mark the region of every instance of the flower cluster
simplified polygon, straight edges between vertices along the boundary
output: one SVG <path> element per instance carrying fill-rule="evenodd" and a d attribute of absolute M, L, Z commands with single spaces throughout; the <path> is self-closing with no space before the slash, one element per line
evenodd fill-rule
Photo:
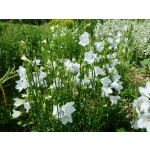
<path fill-rule="evenodd" d="M 72 123 L 72 116 L 71 116 L 74 111 L 75 111 L 77 110 L 73 107 L 74 103 L 75 102 L 71 102 L 67 103 L 60 108 L 58 104 L 58 106 L 53 106 L 53 114 L 56 118 L 61 120 L 62 124 L 66 125 L 68 121 L 69 122 Z"/>
<path fill-rule="evenodd" d="M 76 86 L 79 86 L 79 82 L 83 86 L 87 85 L 89 88 L 94 90 L 99 81 L 100 89 L 102 84 L 102 91 L 101 96 L 105 96 L 110 98 L 112 104 L 117 104 L 117 100 L 121 98 L 119 95 L 113 94 L 113 89 L 117 91 L 120 95 L 122 89 L 123 88 L 121 84 L 123 83 L 118 80 L 122 77 L 118 74 L 117 68 L 116 70 L 115 66 L 120 63 L 116 57 L 117 56 L 116 52 L 112 53 L 114 54 L 102 55 L 97 56 L 97 54 L 93 52 L 93 50 L 88 51 L 90 52 L 85 52 L 83 61 L 84 61 L 80 67 L 80 64 L 74 59 L 73 58 L 73 63 L 70 59 L 60 60 L 60 61 L 64 66 L 65 70 L 65 74 L 62 76 L 68 76 L 69 71 L 71 73 L 76 74 L 73 78 L 72 80 Z M 72 113 L 76 110 L 73 106 L 75 102 L 68 102 L 60 108 L 58 103 L 55 107 L 53 104 L 53 114 L 57 119 L 59 118 L 64 125 L 68 122 L 72 123 Z M 39 85 L 43 85 L 43 87 L 48 87 L 47 83 L 44 79 L 47 75 L 47 73 L 43 72 L 40 68 L 39 74 L 39 76 L 37 72 L 33 72 L 33 78 L 34 82 L 32 82 L 32 86 L 35 82 L 37 87 L 39 87 Z M 21 71 L 19 71 L 20 73 L 20 77 L 22 82 L 25 82 L 24 85 L 16 86 L 16 88 L 20 91 L 29 87 L 28 80 L 26 73 L 26 69 L 22 67 L 20 67 Z M 50 85 L 48 89 L 55 91 L 56 88 L 59 88 L 64 87 L 65 82 L 64 79 L 62 84 L 62 80 L 58 77 L 57 76 L 54 80 L 53 78 L 53 83 Z M 80 36 L 80 40 L 79 44 L 83 46 L 87 46 L 90 42 L 90 38 L 89 33 L 85 32 L 84 33 L 84 34 Z M 54 69 L 56 70 L 54 71 L 59 73 L 59 68 L 56 62 L 58 62 L 59 61 L 54 61 L 51 63 L 49 59 L 47 63 L 48 71 L 48 75 L 50 69 Z M 100 53 L 104 50 L 104 46 L 105 42 L 103 41 L 101 42 L 95 42 L 94 45 L 96 46 L 96 50 Z M 24 104 L 24 107 L 28 110 L 25 112 L 29 112 L 30 107 L 29 106 L 29 102 L 23 103 L 26 102 L 22 100 L 18 101 L 18 105 L 20 104 Z M 87 70 L 87 75 L 85 72 L 84 74 L 84 78 L 81 78 L 81 69 L 83 68 L 85 69 L 84 65 L 89 65 L 89 66 Z M 109 63 L 102 66 L 94 65 L 96 64 L 104 60 L 102 59 L 107 59 Z M 108 42 L 115 48 L 113 49 L 117 49 L 117 45 L 112 39 L 108 39 Z M 34 65 L 41 65 L 39 60 L 35 60 L 31 63 Z M 118 33 L 118 42 L 121 35 L 121 34 Z M 24 57 L 23 57 L 25 61 L 31 61 Z M 51 31 L 54 31 L 53 27 Z M 34 88 L 33 91 L 35 92 Z"/>
<path fill-rule="evenodd" d="M 150 95 L 150 82 L 147 82 L 146 85 L 145 89 L 144 87 L 139 87 L 139 92 L 141 93 L 141 97 L 138 97 L 140 98 L 134 100 L 133 107 L 136 111 L 138 114 L 139 121 L 138 119 L 136 120 L 135 121 L 134 127 L 135 129 L 142 128 L 146 128 L 147 131 L 150 132 L 150 99 L 149 101 Z M 130 123 L 133 124 L 133 121 Z"/>
<path fill-rule="evenodd" d="M 29 87 L 29 83 L 28 78 L 26 73 L 26 69 L 24 67 L 20 66 L 19 65 L 19 69 L 17 70 L 18 74 L 19 72 L 20 80 L 16 81 L 17 84 L 16 89 L 20 91 L 19 92 L 23 90 L 24 89 L 26 89 L 27 94 L 28 92 L 27 87 Z M 33 72 L 33 75 L 34 83 L 36 83 L 39 88 L 39 82 L 42 86 L 43 84 L 43 87 L 46 87 L 47 85 L 46 81 L 43 80 L 43 77 L 44 79 L 47 75 L 44 71 L 43 73 L 40 69 L 40 73 L 39 78 L 36 72 Z M 14 106 L 17 107 L 23 104 L 24 104 L 24 108 L 26 109 L 26 113 L 28 113 L 30 108 L 31 108 L 30 104 L 29 102 L 22 99 L 14 98 L 15 101 Z M 40 64 L 41 66 L 40 61 L 41 60 L 34 58 L 36 59 L 32 61 L 32 66 L 37 65 L 39 66 Z M 19 111 L 13 110 L 13 114 L 12 115 L 14 118 L 19 116 L 22 113 Z M 22 60 L 30 62 L 31 61 L 24 56 L 20 58 L 22 59 Z M 33 86 L 33 81 L 32 84 Z"/>

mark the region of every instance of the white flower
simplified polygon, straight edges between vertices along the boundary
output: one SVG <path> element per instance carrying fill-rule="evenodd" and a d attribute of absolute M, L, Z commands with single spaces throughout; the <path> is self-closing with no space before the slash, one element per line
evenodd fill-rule
<path fill-rule="evenodd" d="M 85 32 L 84 31 L 84 35 L 83 33 L 80 37 L 79 36 L 80 40 L 79 44 L 83 46 L 90 44 L 89 43 L 89 33 Z"/>
<path fill-rule="evenodd" d="M 14 98 L 15 102 L 14 105 L 17 107 L 25 103 L 25 100 L 17 98 Z"/>
<path fill-rule="evenodd" d="M 112 45 L 116 51 L 117 48 L 118 50 L 117 44 L 118 43 L 113 43 Z"/>
<path fill-rule="evenodd" d="M 93 83 L 89 84 L 89 88 L 95 90 L 96 82 L 95 82 L 92 84 Z"/>
<path fill-rule="evenodd" d="M 96 56 L 95 61 L 98 63 L 102 57 L 102 55 L 99 55 L 99 57 L 97 57 Z"/>
<path fill-rule="evenodd" d="M 72 57 L 72 61 L 75 61 L 77 59 L 73 58 Z"/>
<path fill-rule="evenodd" d="M 99 52 L 101 52 L 104 48 L 104 43 L 106 42 L 102 41 L 104 42 L 95 42 L 95 44 Z"/>
<path fill-rule="evenodd" d="M 109 77 L 106 77 L 101 79 L 101 84 L 102 82 L 103 86 L 107 86 L 106 87 L 111 83 L 111 79 L 110 81 Z"/>
<path fill-rule="evenodd" d="M 109 70 L 109 64 L 107 64 L 105 65 L 108 70 Z"/>
<path fill-rule="evenodd" d="M 35 63 L 37 66 L 41 65 L 40 62 L 40 60 L 35 58 L 36 59 L 31 62 L 33 62 L 32 65 L 32 67 Z"/>
<path fill-rule="evenodd" d="M 77 61 L 74 65 L 73 63 L 70 71 L 71 72 L 75 72 L 73 71 L 78 72 L 80 71 L 79 67 L 80 69 L 80 64 L 77 63 Z"/>
<path fill-rule="evenodd" d="M 119 64 L 121 63 L 117 60 L 119 59 L 114 59 L 113 62 L 113 66 L 117 66 L 115 65 Z"/>
<path fill-rule="evenodd" d="M 125 43 L 128 44 L 128 38 L 125 38 Z"/>
<path fill-rule="evenodd" d="M 139 113 L 143 111 L 147 112 L 149 107 L 150 107 L 150 102 L 148 98 L 144 96 L 143 96 L 139 97 L 139 98 L 134 100 L 133 104 L 133 108 L 136 108 L 136 112 L 139 114 L 141 114 Z"/>
<path fill-rule="evenodd" d="M 84 75 L 84 80 L 83 78 L 81 83 L 84 85 L 85 83 L 89 84 L 90 82 L 91 81 L 87 79 L 87 75 Z"/>
<path fill-rule="evenodd" d="M 108 42 L 111 44 L 115 43 L 114 42 L 114 39 L 112 38 L 108 38 Z"/>
<path fill-rule="evenodd" d="M 29 102 L 25 102 L 27 103 L 24 103 L 24 108 L 27 109 L 26 112 L 27 114 L 29 111 L 29 110 L 31 107 Z"/>
<path fill-rule="evenodd" d="M 27 80 L 26 69 L 24 67 L 20 66 L 19 65 L 19 69 L 17 71 L 19 74 L 21 82 L 22 80 L 23 82 L 26 78 Z"/>
<path fill-rule="evenodd" d="M 22 81 L 18 80 L 19 81 L 14 81 L 18 84 L 17 85 L 15 88 L 19 90 L 19 92 L 22 91 L 22 90 L 27 88 L 28 86 L 29 88 L 29 84 L 27 80 Z"/>
<path fill-rule="evenodd" d="M 40 80 L 46 77 L 47 75 L 47 73 L 43 72 L 40 70 L 40 74 L 39 78 Z"/>
<path fill-rule="evenodd" d="M 57 85 L 57 87 L 61 87 L 61 83 L 61 79 L 59 79 L 58 77 L 52 81 L 54 82 L 53 84 L 56 88 Z M 63 88 L 64 86 L 64 84 L 62 84 Z M 55 81 L 56 81 L 56 85 L 55 85 Z"/>
<path fill-rule="evenodd" d="M 118 38 L 114 41 L 118 44 L 119 44 L 120 40 L 120 38 Z"/>
<path fill-rule="evenodd" d="M 53 92 L 53 89 L 56 89 L 56 86 L 54 82 L 52 86 L 51 84 L 49 90 L 50 88 Z"/>
<path fill-rule="evenodd" d="M 147 131 L 150 132 L 150 113 L 146 113 L 148 114 L 143 114 L 139 115 L 139 119 L 137 125 L 137 127 L 142 128 L 146 128 Z"/>
<path fill-rule="evenodd" d="M 55 115 L 55 116 L 58 120 L 58 115 L 59 113 L 59 117 L 62 122 L 62 124 L 66 125 L 68 121 L 69 122 L 72 123 L 72 119 L 71 116 L 72 118 L 71 114 L 75 111 L 77 110 L 72 106 L 74 103 L 75 102 L 70 102 L 68 103 L 67 103 L 60 108 L 58 104 L 58 106 L 53 106 L 53 115 Z"/>
<path fill-rule="evenodd" d="M 77 110 L 71 105 L 74 105 L 74 102 L 70 102 L 68 103 L 67 103 L 61 107 L 62 111 L 64 112 L 64 116 L 71 116 L 71 114 L 75 111 Z"/>
<path fill-rule="evenodd" d="M 98 66 L 94 66 L 95 71 L 95 75 L 97 78 L 98 74 L 101 75 L 106 75 L 106 74 L 103 69 L 99 68 Z"/>
<path fill-rule="evenodd" d="M 117 104 L 117 100 L 120 99 L 120 96 L 116 95 L 118 96 L 110 96 L 110 101 L 111 99 L 112 104 Z"/>
<path fill-rule="evenodd" d="M 84 61 L 87 61 L 88 64 L 92 64 L 94 62 L 94 58 L 98 57 L 97 56 L 97 54 L 94 54 L 92 50 L 88 51 L 90 52 L 86 52 L 84 53 L 85 57 Z"/>
<path fill-rule="evenodd" d="M 147 82 L 146 84 L 146 88 L 142 87 L 139 87 L 139 91 L 141 94 L 142 95 L 143 95 L 150 98 L 150 82 Z"/>
<path fill-rule="evenodd" d="M 69 122 L 72 123 L 72 119 L 71 116 L 64 116 L 59 119 L 62 121 L 62 124 L 66 125 L 68 121 Z"/>
<path fill-rule="evenodd" d="M 52 25 L 51 29 L 53 33 L 54 31 L 54 27 Z"/>
<path fill-rule="evenodd" d="M 58 113 L 59 115 L 59 119 L 62 115 L 61 110 L 58 104 L 58 106 L 54 106 L 53 104 L 53 116 L 54 114 L 57 119 L 58 117 Z"/>
<path fill-rule="evenodd" d="M 74 79 L 73 80 L 75 84 L 79 84 L 80 80 L 78 77 L 79 76 L 74 76 Z"/>
<path fill-rule="evenodd" d="M 123 28 L 123 31 L 127 31 L 127 26 L 126 24 Z"/>
<path fill-rule="evenodd" d="M 18 67 L 20 68 L 16 71 L 20 74 L 26 74 L 26 69 L 24 67 L 20 66 Z"/>
<path fill-rule="evenodd" d="M 116 53 L 115 51 L 112 55 L 114 58 L 118 55 Z"/>
<path fill-rule="evenodd" d="M 93 78 L 95 82 L 96 81 L 97 81 L 96 75 L 94 79 L 94 70 L 92 71 L 90 68 L 89 70 L 89 76 L 92 80 Z M 92 74 L 93 73 L 93 76 Z"/>
<path fill-rule="evenodd" d="M 13 117 L 14 118 L 18 117 L 21 113 L 20 111 L 13 110 L 12 118 Z"/>
<path fill-rule="evenodd" d="M 115 81 L 111 83 L 111 87 L 115 89 L 120 93 L 120 90 L 123 89 L 122 84 L 121 86 L 122 82 L 116 83 L 118 82 L 117 78 Z"/>
<path fill-rule="evenodd" d="M 117 36 L 115 37 L 119 38 L 122 34 L 122 33 L 118 31 L 117 34 Z"/>
<path fill-rule="evenodd" d="M 109 54 L 108 53 L 107 58 L 112 59 L 114 58 Z"/>
<path fill-rule="evenodd" d="M 73 64 L 71 61 L 72 60 L 66 59 L 65 58 L 64 64 L 66 68 L 67 72 L 68 71 L 70 67 L 70 70 Z"/>
<path fill-rule="evenodd" d="M 117 71 L 115 75 L 113 75 L 113 80 L 119 79 L 118 80 L 122 77 L 119 75 L 118 75 Z"/>
<path fill-rule="evenodd" d="M 112 48 L 112 46 L 109 46 L 108 49 L 111 50 Z"/>
<path fill-rule="evenodd" d="M 139 129 L 137 126 L 138 120 L 135 120 L 134 129 L 137 129 L 135 130 Z M 130 122 L 132 126 L 131 126 L 133 129 L 133 121 Z"/>
<path fill-rule="evenodd" d="M 102 90 L 103 91 L 102 95 L 103 97 L 105 92 L 105 96 L 108 97 L 108 94 L 111 94 L 113 92 L 111 88 L 112 87 L 103 87 Z"/>

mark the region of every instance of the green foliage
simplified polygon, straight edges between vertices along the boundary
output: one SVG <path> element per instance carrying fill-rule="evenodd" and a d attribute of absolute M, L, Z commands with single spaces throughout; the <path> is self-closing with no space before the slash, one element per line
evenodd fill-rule
<path fill-rule="evenodd" d="M 45 23 L 46 22 L 47 23 L 51 20 L 53 19 L 10 19 L 10 22 L 14 24 L 23 24 L 36 25 L 41 25 Z"/>
<path fill-rule="evenodd" d="M 70 59 L 75 58 L 79 61 L 79 56 L 84 52 L 89 50 L 88 46 L 82 47 L 84 46 L 79 45 L 79 36 L 83 34 L 86 30 L 90 35 L 90 40 L 95 43 L 94 30 L 98 20 L 102 24 L 104 24 L 106 20 L 100 19 L 73 19 L 75 20 L 67 19 L 55 19 L 49 22 L 48 26 L 32 26 L 46 23 L 45 19 L 21 19 L 19 20 L 15 19 L 8 23 L 4 23 L 0 22 L 0 84 L 3 84 L 6 91 L 11 94 L 15 91 L 16 81 L 19 77 L 11 76 L 11 71 L 6 72 L 9 68 L 15 65 L 17 69 L 21 66 L 26 64 L 22 62 L 21 58 L 23 54 L 32 61 L 35 57 L 41 60 L 40 64 L 44 64 L 45 69 L 53 70 L 51 68 L 46 68 L 47 61 L 50 57 L 60 64 L 57 59 L 66 58 Z M 119 105 L 115 105 L 111 106 L 109 102 L 110 100 L 106 98 L 107 105 L 104 106 L 97 103 L 91 106 L 91 98 L 83 102 L 80 96 L 76 96 L 72 98 L 69 90 L 73 88 L 69 86 L 65 89 L 68 93 L 62 92 L 60 88 L 59 91 L 49 92 L 52 96 L 57 98 L 57 99 L 62 105 L 69 100 L 75 101 L 76 113 L 73 114 L 73 123 L 67 123 L 67 125 L 63 125 L 60 120 L 56 120 L 52 114 L 53 109 L 54 99 L 49 101 L 42 97 L 47 91 L 41 87 L 39 87 L 41 93 L 34 98 L 35 102 L 39 104 L 34 109 L 27 114 L 24 111 L 22 105 L 19 109 L 23 111 L 23 112 L 19 118 L 14 119 L 11 117 L 13 106 L 12 96 L 10 96 L 10 104 L 7 111 L 4 107 L 0 107 L 0 131 L 20 131 L 32 127 L 32 131 L 82 131 L 94 132 L 98 131 L 103 132 L 126 132 L 130 126 L 130 120 L 125 118 L 128 113 L 128 109 L 123 110 L 124 101 Z M 142 67 L 139 73 L 145 73 L 149 71 L 150 58 L 144 59 L 140 52 L 140 47 L 135 41 L 133 33 L 136 33 L 133 23 L 128 26 L 128 30 L 122 32 L 122 41 L 118 44 L 117 57 L 124 62 L 128 61 L 127 67 L 122 63 L 116 66 L 116 68 L 121 76 L 121 78 L 123 89 L 120 96 L 124 98 L 126 102 L 131 104 L 135 98 L 139 97 L 138 86 L 134 87 L 127 75 L 129 72 L 130 63 L 141 63 Z M 93 99 L 101 97 L 98 94 L 90 91 L 86 91 L 87 95 L 92 97 Z M 109 46 L 107 42 L 108 32 L 106 32 L 105 46 L 104 53 Z M 82 95 L 86 89 L 81 88 L 76 91 L 79 95 Z M 128 38 L 128 44 L 125 43 L 124 38 Z M 81 107 L 80 99 L 85 106 L 86 107 Z M 53 25 L 55 31 L 50 31 Z M 124 48 L 125 50 L 124 54 L 119 52 L 123 50 Z M 43 112 L 43 102 L 46 107 Z M 64 82 L 68 77 L 63 77 Z M 62 68 L 61 76 L 65 68 Z M 57 65 L 55 71 L 60 67 Z M 37 90 L 37 86 L 32 86 Z M 36 68 L 30 66 L 33 70 Z M 46 39 L 45 43 L 41 42 Z M 78 28 L 78 32 L 74 30 Z M 51 73 L 47 76 L 51 77 Z M 49 82 L 47 86 L 51 86 Z M 100 103 L 103 100 L 99 99 Z M 98 42 L 100 38 L 96 40 Z M 25 67 L 29 69 L 29 66 Z M 63 31 L 65 34 L 62 35 Z M 46 115 L 44 114 L 46 110 Z M 58 28 L 55 26 L 58 25 Z M 55 34 L 55 37 L 52 35 Z M 110 24 L 108 24 L 109 28 Z M 146 44 L 144 48 L 145 50 Z M 44 80 L 50 79 L 48 78 Z"/>
<path fill-rule="evenodd" d="M 142 65 L 140 69 L 136 69 L 138 72 L 138 74 L 145 73 L 149 73 L 150 71 L 150 58 L 146 58 L 148 59 L 143 59 L 145 60 L 141 61 L 140 62 Z"/>
<path fill-rule="evenodd" d="M 53 19 L 53 20 L 49 22 L 50 28 L 53 26 L 55 27 L 57 24 L 59 28 L 66 27 L 67 25 L 67 28 L 71 28 L 70 29 L 74 27 L 75 27 L 75 22 L 71 19 Z"/>

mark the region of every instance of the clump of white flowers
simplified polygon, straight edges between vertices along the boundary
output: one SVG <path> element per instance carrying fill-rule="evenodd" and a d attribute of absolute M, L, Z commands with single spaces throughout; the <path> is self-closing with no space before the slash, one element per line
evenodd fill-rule
<path fill-rule="evenodd" d="M 74 102 L 69 102 L 67 103 L 60 108 L 59 105 L 53 106 L 53 116 L 54 114 L 57 119 L 59 118 L 61 120 L 62 124 L 66 125 L 68 121 L 69 122 L 72 123 L 73 122 L 72 117 L 73 116 L 71 116 L 74 111 L 76 111 L 76 110 L 73 105 L 74 105 Z"/>
<path fill-rule="evenodd" d="M 150 132 L 150 99 L 149 101 L 150 95 L 150 82 L 147 82 L 146 85 L 145 89 L 144 87 L 139 87 L 139 92 L 141 93 L 141 97 L 138 97 L 140 98 L 134 100 L 133 107 L 136 111 L 138 114 L 138 118 L 139 119 L 135 120 L 134 128 L 136 129 L 141 128 L 143 128 L 141 129 L 146 128 L 146 131 Z M 133 124 L 133 120 L 131 123 Z"/>

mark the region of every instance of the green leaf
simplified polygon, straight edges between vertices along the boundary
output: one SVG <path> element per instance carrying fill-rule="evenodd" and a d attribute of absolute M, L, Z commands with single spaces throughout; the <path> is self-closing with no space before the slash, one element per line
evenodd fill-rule
<path fill-rule="evenodd" d="M 150 58 L 146 59 L 145 59 L 139 63 L 143 64 L 141 65 L 148 65 L 150 62 Z"/>
<path fill-rule="evenodd" d="M 139 73 L 145 73 L 146 71 L 146 67 L 144 67 L 140 69 Z"/>

